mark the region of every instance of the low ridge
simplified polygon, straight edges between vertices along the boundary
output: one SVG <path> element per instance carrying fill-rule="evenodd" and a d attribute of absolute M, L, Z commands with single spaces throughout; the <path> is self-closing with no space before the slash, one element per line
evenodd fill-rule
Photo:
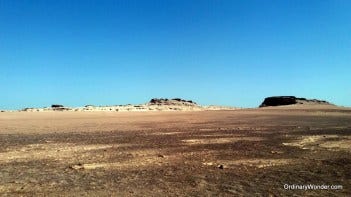
<path fill-rule="evenodd" d="M 54 104 L 50 107 L 40 108 L 26 108 L 20 111 L 34 112 L 47 111 L 116 111 L 122 112 L 125 111 L 192 111 L 215 110 L 228 110 L 239 109 L 234 107 L 212 106 L 205 106 L 199 105 L 191 100 L 186 100 L 179 98 L 168 99 L 166 98 L 153 98 L 147 103 L 143 104 L 131 105 L 132 104 L 124 105 L 102 106 L 86 105 L 83 107 L 78 107 L 72 108 L 68 107 L 58 104 Z"/>

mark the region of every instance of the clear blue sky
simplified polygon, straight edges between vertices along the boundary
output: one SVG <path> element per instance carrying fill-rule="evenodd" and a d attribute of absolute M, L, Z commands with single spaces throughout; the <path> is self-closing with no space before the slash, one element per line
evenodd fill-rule
<path fill-rule="evenodd" d="M 254 1 L 216 0 L 146 0 L 142 1 L 72 0 L 0 0 L 0 109 L 19 109 L 25 107 L 43 107 L 56 103 L 68 106 L 81 106 L 86 104 L 105 105 L 136 103 L 143 103 L 154 97 L 179 97 L 196 101 L 201 104 L 211 104 L 250 107 L 257 107 L 265 97 L 276 95 L 293 95 L 302 97 L 324 99 L 339 105 L 351 106 L 351 1 L 327 0 Z"/>

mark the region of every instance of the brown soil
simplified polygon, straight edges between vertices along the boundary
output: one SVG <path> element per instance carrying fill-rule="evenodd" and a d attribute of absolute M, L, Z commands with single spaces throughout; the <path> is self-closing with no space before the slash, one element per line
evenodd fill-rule
<path fill-rule="evenodd" d="M 246 110 L 185 112 L 0 112 L 0 195 L 45 196 L 167 196 L 290 196 L 295 194 L 299 196 L 351 196 L 351 110 L 344 108 L 319 109 L 315 107 L 309 109 L 284 107 Z M 308 184 L 343 185 L 343 190 L 284 190 L 284 184 Z"/>

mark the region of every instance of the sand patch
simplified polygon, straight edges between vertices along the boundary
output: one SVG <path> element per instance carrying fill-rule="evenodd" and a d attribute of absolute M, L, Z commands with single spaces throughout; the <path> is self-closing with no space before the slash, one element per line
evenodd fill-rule
<path fill-rule="evenodd" d="M 220 144 L 231 143 L 241 141 L 261 141 L 262 139 L 263 138 L 255 137 L 232 137 L 226 138 L 227 137 L 223 138 L 209 138 L 195 139 L 191 139 L 183 140 L 181 141 L 185 143 L 188 145 L 208 144 Z"/>
<path fill-rule="evenodd" d="M 239 135 L 227 134 L 221 134 L 216 133 L 212 134 L 200 134 L 195 136 L 204 137 L 214 137 L 218 138 L 225 137 L 243 137 L 243 135 Z"/>
<path fill-rule="evenodd" d="M 17 161 L 33 160 L 48 159 L 60 160 L 66 158 L 71 158 L 75 154 L 80 154 L 89 151 L 114 148 L 119 147 L 131 146 L 128 144 L 100 145 L 101 144 L 92 145 L 77 145 L 70 143 L 48 143 L 46 144 L 33 144 L 27 145 L 19 148 L 13 149 L 8 150 L 10 151 L 0 153 L 0 162 L 4 163 L 8 162 Z"/>
<path fill-rule="evenodd" d="M 153 133 L 149 133 L 152 135 L 173 135 L 182 134 L 185 132 L 157 132 Z"/>
<path fill-rule="evenodd" d="M 341 149 L 346 150 L 351 152 L 351 139 L 340 139 L 342 140 L 334 141 L 328 141 L 321 144 L 319 146 L 330 149 Z"/>
<path fill-rule="evenodd" d="M 126 169 L 131 168 L 136 169 L 134 168 L 139 167 L 151 165 L 162 165 L 162 164 L 164 160 L 163 158 L 159 158 L 157 156 L 153 157 L 149 157 L 145 158 L 146 157 L 136 159 L 132 159 L 128 161 L 120 162 L 112 162 L 96 163 L 78 164 L 71 166 L 72 169 L 81 170 L 79 169 L 88 170 L 94 170 L 99 168 L 110 169 Z"/>
<path fill-rule="evenodd" d="M 297 140 L 287 143 L 283 143 L 283 145 L 288 146 L 293 146 L 298 147 L 302 149 L 314 149 L 320 147 L 332 150 L 343 150 L 350 151 L 351 153 L 351 137 L 349 136 L 329 135 L 316 135 L 312 136 L 305 136 L 301 137 Z"/>
<path fill-rule="evenodd" d="M 295 162 L 291 159 L 242 159 L 244 160 L 240 160 L 230 161 L 226 160 L 214 162 L 207 162 L 203 163 L 203 165 L 210 166 L 218 166 L 223 165 L 224 168 L 235 168 L 238 166 L 242 166 L 240 165 L 246 166 L 259 168 L 263 168 L 276 166 L 287 165 Z"/>
<path fill-rule="evenodd" d="M 131 150 L 117 150 L 115 153 L 123 155 L 129 155 L 128 159 L 120 161 L 108 161 L 109 157 L 103 158 L 102 155 L 104 151 L 100 154 L 94 152 L 95 150 L 106 150 L 114 148 L 136 146 L 129 144 L 122 144 L 102 145 L 98 144 L 82 145 L 76 145 L 69 143 L 50 143 L 46 144 L 32 144 L 11 150 L 7 152 L 0 153 L 0 163 L 19 162 L 25 162 L 33 160 L 43 160 L 47 159 L 54 160 L 58 162 L 78 162 L 75 164 L 69 167 L 77 170 L 81 169 L 88 170 L 92 170 L 100 168 L 111 169 L 126 169 L 154 165 L 161 165 L 168 162 L 170 159 L 177 160 L 176 155 L 172 156 L 166 156 L 159 153 L 159 150 L 153 149 Z M 104 161 L 93 163 L 81 163 L 74 159 L 74 156 L 88 158 L 86 161 L 97 157 L 104 160 Z"/>
<path fill-rule="evenodd" d="M 81 163 L 70 166 L 70 168 L 77 170 L 93 170 L 101 168 L 108 169 L 133 169 L 150 166 L 161 166 L 165 164 L 174 163 L 181 159 L 181 157 L 179 154 L 169 155 L 165 155 L 159 154 L 158 150 L 152 149 L 146 149 L 148 150 L 129 151 L 128 153 L 132 154 L 134 156 L 128 160 L 115 162 L 115 161 L 110 162 L 92 163 L 87 163 L 81 164 Z"/>

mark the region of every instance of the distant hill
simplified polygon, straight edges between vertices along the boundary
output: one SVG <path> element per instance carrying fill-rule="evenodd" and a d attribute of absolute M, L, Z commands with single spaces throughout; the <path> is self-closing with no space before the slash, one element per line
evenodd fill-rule
<path fill-rule="evenodd" d="M 293 96 L 272 96 L 274 97 L 269 97 L 265 98 L 261 105 L 259 107 L 277 106 L 290 105 L 298 104 L 301 105 L 334 105 L 326 101 L 322 100 L 312 99 L 300 98 Z"/>
<path fill-rule="evenodd" d="M 159 98 L 161 99 L 155 98 L 154 98 L 150 100 L 149 105 L 170 105 L 187 106 L 199 106 L 196 103 L 191 100 L 186 100 L 178 98 L 171 99 L 167 99 Z"/>

